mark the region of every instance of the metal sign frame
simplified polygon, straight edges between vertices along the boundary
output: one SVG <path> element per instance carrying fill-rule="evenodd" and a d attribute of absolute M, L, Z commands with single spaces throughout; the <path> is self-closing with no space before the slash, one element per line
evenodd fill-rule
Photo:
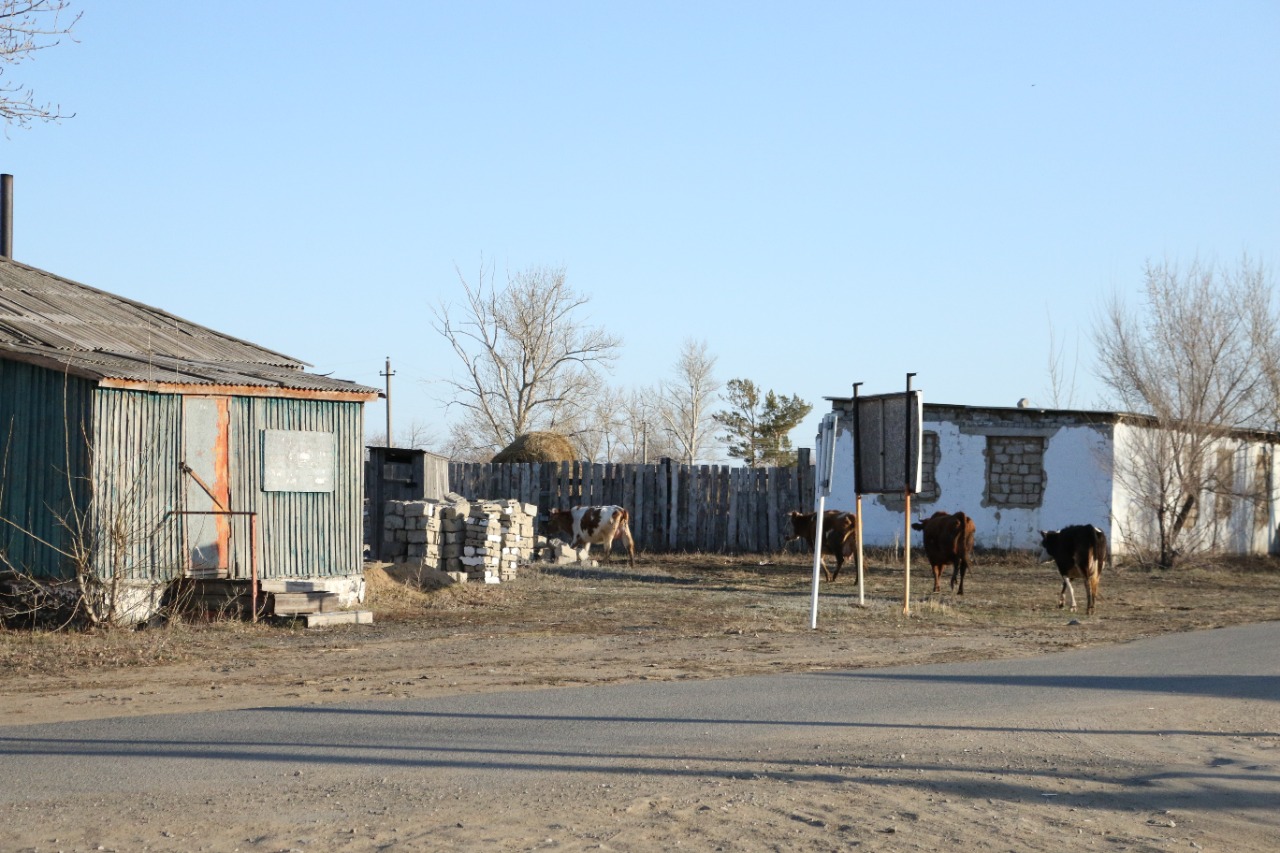
<path fill-rule="evenodd" d="M 921 455 L 923 406 L 922 392 L 909 390 L 904 393 L 854 397 L 855 493 L 860 494 L 909 493 L 918 493 L 922 484 L 922 460 Z"/>

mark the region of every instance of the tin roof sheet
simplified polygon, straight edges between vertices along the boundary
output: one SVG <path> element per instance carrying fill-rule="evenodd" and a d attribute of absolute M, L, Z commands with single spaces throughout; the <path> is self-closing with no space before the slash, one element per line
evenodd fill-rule
<path fill-rule="evenodd" d="M 377 389 L 304 371 L 307 363 L 192 322 L 153 307 L 102 291 L 0 256 L 0 353 L 16 359 L 61 367 L 77 375 L 102 380 L 293 389 L 311 391 L 377 394 Z"/>

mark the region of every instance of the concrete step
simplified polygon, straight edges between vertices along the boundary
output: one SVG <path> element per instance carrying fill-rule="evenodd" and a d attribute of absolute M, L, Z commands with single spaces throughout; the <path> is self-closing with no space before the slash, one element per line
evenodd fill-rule
<path fill-rule="evenodd" d="M 366 610 L 338 610 L 340 611 L 307 613 L 305 616 L 307 628 L 341 624 L 373 624 L 373 612 Z"/>
<path fill-rule="evenodd" d="M 339 609 L 338 598 L 334 593 L 323 591 L 309 591 L 305 592 L 278 592 L 270 593 L 271 611 L 276 615 L 282 616 L 321 612 L 331 612 Z"/>

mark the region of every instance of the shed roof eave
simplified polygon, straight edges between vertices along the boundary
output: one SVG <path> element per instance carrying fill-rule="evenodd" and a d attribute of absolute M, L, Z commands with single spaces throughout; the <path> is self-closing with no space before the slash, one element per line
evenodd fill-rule
<path fill-rule="evenodd" d="M 52 355 L 45 355 L 35 352 L 21 352 L 0 348 L 0 355 L 5 359 L 61 373 L 81 379 L 92 381 L 98 381 L 101 377 L 98 372 L 83 367 L 69 359 L 65 359 Z"/>
<path fill-rule="evenodd" d="M 189 383 L 168 383 L 164 382 L 105 378 L 99 381 L 99 386 L 104 388 L 187 395 L 266 397 L 353 402 L 372 402 L 383 395 L 375 390 L 302 389 L 278 386 L 238 385 L 224 385 Z"/>

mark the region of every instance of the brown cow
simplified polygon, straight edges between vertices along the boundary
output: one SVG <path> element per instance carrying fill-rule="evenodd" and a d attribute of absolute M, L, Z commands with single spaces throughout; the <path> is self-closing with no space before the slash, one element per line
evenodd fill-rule
<path fill-rule="evenodd" d="M 571 536 L 571 547 L 578 549 L 586 547 L 589 553 L 591 544 L 603 544 L 605 548 L 604 561 L 609 561 L 613 542 L 617 539 L 621 539 L 628 552 L 630 566 L 634 567 L 634 545 L 629 526 L 629 513 L 625 508 L 613 505 L 593 507 L 576 506 L 569 510 L 552 509 L 546 528 L 548 537 L 560 534 Z"/>
<path fill-rule="evenodd" d="M 1072 612 L 1076 610 L 1076 601 L 1073 588 L 1070 583 L 1071 578 L 1085 579 L 1087 598 L 1087 614 L 1093 614 L 1097 598 L 1102 564 L 1108 560 L 1107 536 L 1101 530 L 1091 525 L 1073 525 L 1054 531 L 1040 531 L 1042 536 L 1041 548 L 1055 561 L 1064 582 L 1059 597 L 1059 608 L 1065 607 L 1066 594 L 1070 592 Z"/>
<path fill-rule="evenodd" d="M 923 532 L 924 549 L 935 576 L 935 593 L 941 592 L 940 581 L 945 565 L 952 564 L 951 589 L 961 596 L 964 591 L 964 580 L 972 554 L 975 532 L 974 522 L 962 512 L 951 514 L 939 511 L 929 518 L 913 523 L 912 528 Z M 960 587 L 957 592 L 957 579 Z"/>
<path fill-rule="evenodd" d="M 833 582 L 838 576 L 846 559 L 852 554 L 856 546 L 855 532 L 857 515 L 835 510 L 825 510 L 823 520 L 823 541 L 821 563 L 824 574 L 829 582 Z M 812 552 L 816 531 L 816 512 L 808 512 L 790 511 L 791 532 L 785 537 L 785 541 L 789 542 L 803 538 Z M 826 555 L 834 555 L 836 562 L 834 572 L 828 569 L 824 559 Z"/>

